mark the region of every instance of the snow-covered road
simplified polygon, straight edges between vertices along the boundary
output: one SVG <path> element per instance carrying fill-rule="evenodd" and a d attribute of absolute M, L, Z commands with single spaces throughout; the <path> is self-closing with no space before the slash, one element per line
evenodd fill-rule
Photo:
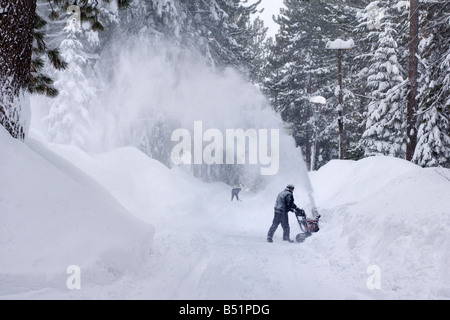
<path fill-rule="evenodd" d="M 265 215 L 264 223 L 255 223 L 260 227 L 253 227 L 246 231 L 245 226 L 238 227 L 228 224 L 220 224 L 222 219 L 203 221 L 192 221 L 188 219 L 174 223 L 169 227 L 155 234 L 151 258 L 132 279 L 133 285 L 126 290 L 126 297 L 141 299 L 223 299 L 227 300 L 270 299 L 335 299 L 362 298 L 361 294 L 355 294 L 352 288 L 353 283 L 348 283 L 330 265 L 326 258 L 314 251 L 309 244 L 313 237 L 302 244 L 297 243 L 291 244 L 281 241 L 279 229 L 274 243 L 267 243 L 264 238 L 271 218 Z M 228 221 L 239 220 L 239 215 L 249 214 L 244 204 L 237 204 L 238 208 L 227 217 Z M 292 224 L 293 233 L 299 232 L 296 225 Z"/>

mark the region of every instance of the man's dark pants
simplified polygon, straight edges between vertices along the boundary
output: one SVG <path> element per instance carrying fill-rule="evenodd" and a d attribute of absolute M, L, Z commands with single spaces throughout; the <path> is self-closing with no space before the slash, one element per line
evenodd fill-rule
<path fill-rule="evenodd" d="M 269 230 L 267 235 L 267 239 L 272 239 L 275 232 L 279 225 L 280 223 L 283 229 L 283 240 L 289 240 L 290 238 L 290 230 L 288 216 L 288 212 L 281 211 L 277 210 L 275 210 L 272 225 Z"/>

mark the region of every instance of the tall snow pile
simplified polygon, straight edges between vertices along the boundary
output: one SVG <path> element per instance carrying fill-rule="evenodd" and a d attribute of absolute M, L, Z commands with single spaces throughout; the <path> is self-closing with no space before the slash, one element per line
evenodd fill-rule
<path fill-rule="evenodd" d="M 367 279 L 376 271 L 379 278 L 379 290 L 371 290 L 375 298 L 395 298 L 407 299 L 450 298 L 450 277 L 448 273 L 450 254 L 449 246 L 450 206 L 450 170 L 441 168 L 421 168 L 409 162 L 396 158 L 379 156 L 355 161 L 332 161 L 316 172 L 311 173 L 312 182 L 317 194 L 316 201 L 320 206 L 324 221 L 322 230 L 310 242 L 312 247 L 319 252 L 328 256 L 331 264 L 338 270 L 342 270 L 353 282 L 358 277 L 363 285 L 360 289 L 364 292 Z"/>
<path fill-rule="evenodd" d="M 136 267 L 150 252 L 153 234 L 153 226 L 140 221 L 127 212 L 119 203 L 94 180 L 68 162 L 53 153 L 35 141 L 30 140 L 28 145 L 11 138 L 4 128 L 0 126 L 0 144 L 2 151 L 0 159 L 0 179 L 1 183 L 0 204 L 0 295 L 37 290 L 66 290 L 66 279 L 70 276 L 68 267 L 75 265 L 81 269 L 86 283 L 107 284 L 117 280 L 122 274 Z"/>
<path fill-rule="evenodd" d="M 211 194 L 227 192 L 228 188 L 222 183 L 210 184 L 202 183 L 187 172 L 180 168 L 169 169 L 158 161 L 150 158 L 135 147 L 121 147 L 101 154 L 88 153 L 76 147 L 49 143 L 48 148 L 60 156 L 69 161 L 94 178 L 107 190 L 130 212 L 141 220 L 152 223 L 159 222 L 171 222 L 175 217 L 182 218 L 189 214 L 200 215 L 209 213 L 207 207 L 214 205 L 210 200 Z"/>
<path fill-rule="evenodd" d="M 13 139 L 2 129 L 0 133 L 0 144 L 4 152 L 0 160 L 2 191 L 0 195 L 0 298 L 178 299 L 450 299 L 450 291 L 448 271 L 449 247 L 450 170 L 439 168 L 424 169 L 402 160 L 388 157 L 372 157 L 357 161 L 332 161 L 316 172 L 310 173 L 315 202 L 321 215 L 321 230 L 301 244 L 289 244 L 281 240 L 281 227 L 275 234 L 273 243 L 267 243 L 265 238 L 273 216 L 273 206 L 277 193 L 285 187 L 282 181 L 302 186 L 306 182 L 289 175 L 275 177 L 265 190 L 255 193 L 243 191 L 240 195 L 243 202 L 230 202 L 230 187 L 222 183 L 205 183 L 195 179 L 181 168 L 169 169 L 132 147 L 119 148 L 100 154 L 86 153 L 76 147 L 42 143 L 32 139 L 24 144 Z M 82 273 L 81 290 L 69 290 L 66 286 L 66 268 L 71 265 L 80 266 Z M 294 193 L 297 204 L 310 212 L 306 188 L 297 188 Z M 290 214 L 291 238 L 300 232 L 294 216 Z"/>

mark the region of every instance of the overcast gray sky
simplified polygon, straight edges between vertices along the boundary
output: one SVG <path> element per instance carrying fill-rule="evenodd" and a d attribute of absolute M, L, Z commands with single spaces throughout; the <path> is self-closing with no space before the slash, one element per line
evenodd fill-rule
<path fill-rule="evenodd" d="M 275 15 L 279 14 L 279 10 L 283 5 L 283 0 L 262 0 L 262 1 L 259 7 L 261 8 L 265 8 L 263 13 L 259 15 L 264 21 L 266 26 L 269 27 L 268 34 L 268 36 L 274 36 L 278 30 L 278 25 L 272 21 L 272 16 Z"/>

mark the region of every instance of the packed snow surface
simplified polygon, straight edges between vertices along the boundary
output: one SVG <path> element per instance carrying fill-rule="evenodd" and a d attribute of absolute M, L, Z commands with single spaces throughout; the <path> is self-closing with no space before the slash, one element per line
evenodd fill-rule
<path fill-rule="evenodd" d="M 0 160 L 0 299 L 285 299 L 450 299 L 449 262 L 450 171 L 442 168 L 423 169 L 403 160 L 387 157 L 374 157 L 356 161 L 332 161 L 310 176 L 315 202 L 321 215 L 321 230 L 301 244 L 282 242 L 280 226 L 275 234 L 274 243 L 266 243 L 266 235 L 273 218 L 273 206 L 277 193 L 285 188 L 279 178 L 258 193 L 240 192 L 241 202 L 231 201 L 231 187 L 221 183 L 206 183 L 196 180 L 184 168 L 169 169 L 132 147 L 119 148 L 102 154 L 88 154 L 75 147 L 50 144 L 32 138 L 25 144 L 10 138 L 4 129 L 0 128 L 0 145 L 3 151 Z M 80 268 L 80 289 L 69 290 L 67 268 L 74 265 Z M 308 196 L 302 188 L 294 190 L 296 203 L 310 214 Z M 290 214 L 291 238 L 300 232 L 294 216 Z M 285 176 L 286 183 L 304 184 Z"/>

